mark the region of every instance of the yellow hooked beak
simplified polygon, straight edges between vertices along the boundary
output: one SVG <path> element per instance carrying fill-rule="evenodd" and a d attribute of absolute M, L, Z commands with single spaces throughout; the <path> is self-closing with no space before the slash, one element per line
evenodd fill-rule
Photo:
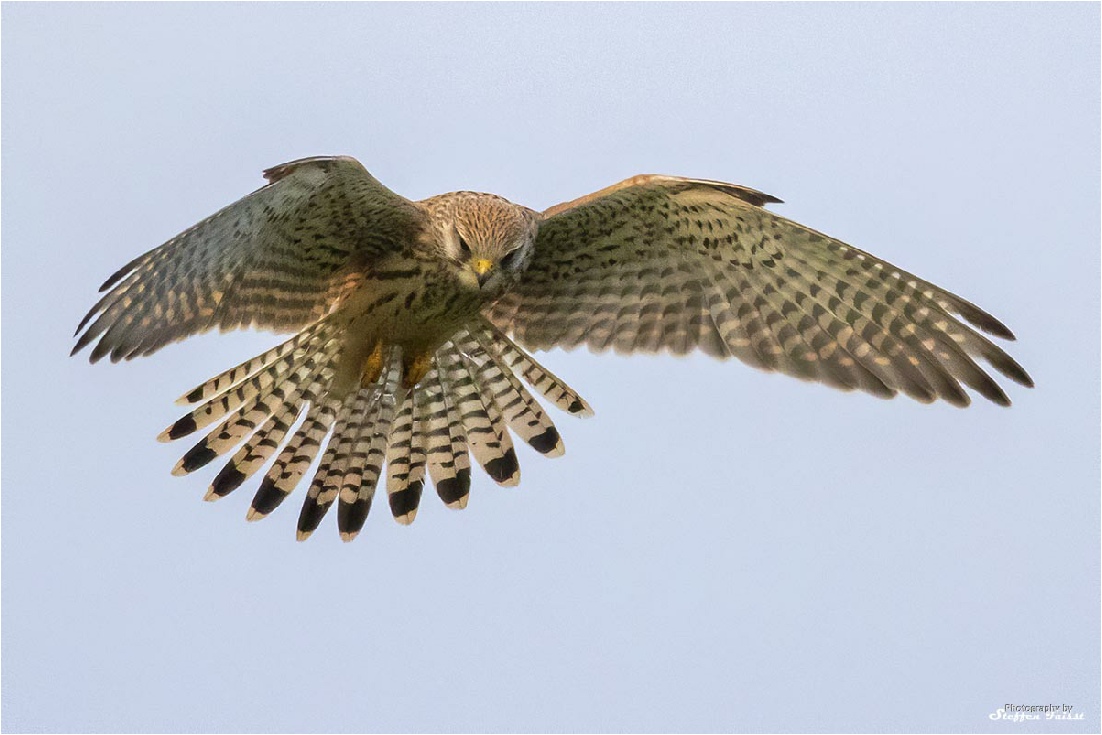
<path fill-rule="evenodd" d="M 479 285 L 483 285 L 488 278 L 493 268 L 494 264 L 491 260 L 483 259 L 476 259 L 472 261 L 471 266 L 477 277 Z"/>

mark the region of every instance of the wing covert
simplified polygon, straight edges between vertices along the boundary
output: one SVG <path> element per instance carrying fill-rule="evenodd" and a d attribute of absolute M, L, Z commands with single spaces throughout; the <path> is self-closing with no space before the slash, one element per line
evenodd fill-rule
<path fill-rule="evenodd" d="M 106 292 L 77 328 L 80 335 L 72 355 L 98 339 L 89 356 L 92 363 L 109 354 L 112 361 L 150 354 L 168 343 L 218 327 L 224 331 L 249 325 L 283 332 L 299 329 L 327 314 L 344 289 L 354 285 L 365 264 L 382 255 L 400 251 L 426 226 L 426 216 L 415 204 L 384 187 L 354 159 L 347 157 L 315 157 L 286 163 L 263 172 L 269 183 L 124 266 L 99 288 Z"/>
<path fill-rule="evenodd" d="M 748 188 L 718 182 L 662 176 L 638 176 L 545 212 L 531 261 L 518 287 L 490 308 L 486 316 L 529 349 L 572 348 L 583 343 L 595 351 L 686 353 L 697 348 L 719 358 L 732 356 L 761 369 L 778 371 L 845 390 L 859 389 L 887 398 L 901 391 L 924 403 L 940 398 L 961 406 L 970 402 L 961 382 L 1000 405 L 1010 403 L 1004 392 L 975 362 L 980 357 L 1013 381 L 1032 387 L 1032 380 L 1012 358 L 964 321 L 998 337 L 1014 339 L 1004 324 L 971 303 L 867 253 L 763 209 L 763 205 L 777 199 Z"/>

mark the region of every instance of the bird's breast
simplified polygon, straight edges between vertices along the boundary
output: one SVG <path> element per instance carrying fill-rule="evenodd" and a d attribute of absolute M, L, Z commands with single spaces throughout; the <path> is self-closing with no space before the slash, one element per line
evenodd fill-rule
<path fill-rule="evenodd" d="M 459 282 L 446 267 L 433 262 L 404 258 L 390 261 L 385 266 L 368 270 L 349 293 L 343 297 L 337 308 L 349 320 L 351 329 L 392 343 L 424 345 L 442 343 L 458 328 L 476 316 L 484 304 L 479 291 Z"/>
<path fill-rule="evenodd" d="M 482 293 L 459 282 L 442 267 L 412 259 L 391 261 L 385 267 L 367 271 L 341 298 L 332 316 L 343 322 L 344 346 L 333 389 L 337 394 L 353 390 L 367 377 L 373 379 L 377 374 L 380 349 L 387 355 L 392 348 L 401 348 L 404 361 L 410 363 L 410 378 L 423 375 L 424 361 L 455 332 L 478 315 L 483 305 Z"/>

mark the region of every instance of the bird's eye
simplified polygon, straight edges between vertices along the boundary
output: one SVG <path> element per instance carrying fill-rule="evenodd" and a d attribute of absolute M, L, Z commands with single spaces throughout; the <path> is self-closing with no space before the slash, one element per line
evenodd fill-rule
<path fill-rule="evenodd" d="M 519 256 L 519 249 L 514 249 L 501 258 L 500 263 L 503 267 L 510 268 L 514 266 Z"/>
<path fill-rule="evenodd" d="M 468 244 L 462 236 L 456 232 L 460 249 L 464 254 L 470 254 L 471 250 Z"/>

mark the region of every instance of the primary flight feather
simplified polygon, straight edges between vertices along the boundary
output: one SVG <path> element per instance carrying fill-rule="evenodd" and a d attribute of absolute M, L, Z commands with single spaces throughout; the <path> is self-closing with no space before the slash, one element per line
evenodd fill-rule
<path fill-rule="evenodd" d="M 570 415 L 590 415 L 588 403 L 525 351 L 586 344 L 594 351 L 687 353 L 695 349 L 846 390 L 968 405 L 966 387 L 1003 406 L 1011 402 L 980 361 L 1016 383 L 1032 388 L 1030 376 L 984 333 L 1013 340 L 1012 332 L 982 308 L 884 261 L 764 209 L 780 200 L 749 188 L 713 181 L 653 175 L 638 176 L 539 213 L 490 194 L 456 191 L 414 203 L 385 188 L 351 157 L 317 157 L 290 162 L 265 171 L 268 184 L 127 264 L 103 284 L 104 295 L 79 325 L 73 354 L 91 345 L 90 359 L 129 359 L 206 330 L 253 326 L 295 334 L 290 340 L 201 384 L 180 400 L 193 408 L 158 437 L 167 442 L 204 429 L 208 432 L 176 465 L 174 474 L 186 474 L 233 450 L 233 456 L 213 480 L 206 499 L 223 497 L 270 463 L 248 512 L 250 521 L 267 516 L 293 491 L 320 453 L 300 514 L 297 537 L 308 538 L 335 501 L 341 538 L 354 539 L 366 519 L 377 486 L 384 485 L 394 518 L 412 523 L 427 480 L 450 507 L 463 508 L 469 496 L 471 456 L 499 485 L 519 482 L 514 435 L 549 457 L 564 451 L 557 429 L 527 386 Z"/>

